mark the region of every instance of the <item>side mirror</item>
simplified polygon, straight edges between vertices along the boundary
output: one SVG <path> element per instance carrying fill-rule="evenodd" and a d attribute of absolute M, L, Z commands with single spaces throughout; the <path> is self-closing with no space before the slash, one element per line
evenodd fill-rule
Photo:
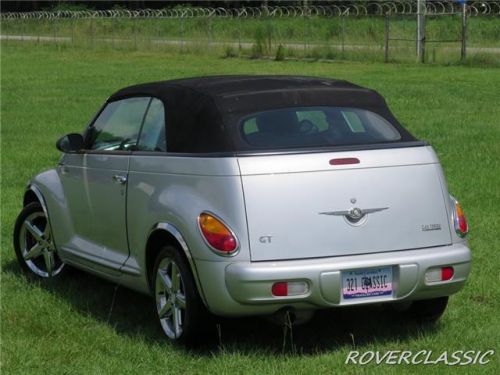
<path fill-rule="evenodd" d="M 56 146 L 59 151 L 66 153 L 73 153 L 81 150 L 84 146 L 84 140 L 82 135 L 77 133 L 71 133 L 62 137 L 56 142 Z"/>

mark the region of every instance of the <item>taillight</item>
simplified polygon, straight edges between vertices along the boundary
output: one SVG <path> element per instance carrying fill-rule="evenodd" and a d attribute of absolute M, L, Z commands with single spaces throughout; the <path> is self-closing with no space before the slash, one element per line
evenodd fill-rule
<path fill-rule="evenodd" d="M 200 229 L 203 236 L 206 241 L 218 254 L 227 255 L 234 255 L 238 247 L 238 242 L 236 237 L 230 229 L 218 218 L 211 214 L 205 212 L 200 214 L 198 220 Z"/>
<path fill-rule="evenodd" d="M 454 275 L 454 268 L 451 266 L 447 266 L 443 267 L 439 267 L 428 269 L 425 275 L 425 281 L 428 283 L 433 283 L 445 281 L 448 281 L 452 279 Z"/>
<path fill-rule="evenodd" d="M 459 203 L 454 197 L 450 196 L 453 204 L 453 217 L 454 227 L 455 231 L 459 237 L 464 237 L 467 235 L 468 231 L 468 226 L 466 218 L 464 213 Z"/>
<path fill-rule="evenodd" d="M 277 282 L 272 285 L 271 291 L 273 296 L 281 297 L 286 296 L 297 296 L 307 294 L 309 291 L 309 286 L 307 282 L 303 281 L 280 281 L 282 282 Z"/>
<path fill-rule="evenodd" d="M 441 280 L 443 281 L 447 281 L 452 279 L 454 274 L 454 270 L 453 267 L 442 267 L 441 270 Z"/>
<path fill-rule="evenodd" d="M 272 285 L 272 294 L 275 296 L 288 296 L 288 284 L 285 282 L 277 282 Z"/>

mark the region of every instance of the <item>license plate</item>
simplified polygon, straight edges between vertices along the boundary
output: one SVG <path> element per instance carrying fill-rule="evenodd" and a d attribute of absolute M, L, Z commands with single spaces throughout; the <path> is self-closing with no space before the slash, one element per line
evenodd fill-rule
<path fill-rule="evenodd" d="M 392 267 L 380 267 L 382 268 L 361 269 L 342 272 L 342 280 L 343 284 L 342 288 L 343 298 L 348 299 L 366 298 L 386 296 L 391 296 L 393 291 L 393 282 Z"/>

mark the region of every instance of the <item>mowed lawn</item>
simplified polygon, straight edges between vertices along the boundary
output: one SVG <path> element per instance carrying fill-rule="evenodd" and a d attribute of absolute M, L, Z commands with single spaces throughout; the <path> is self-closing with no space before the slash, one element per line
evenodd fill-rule
<path fill-rule="evenodd" d="M 500 373 L 500 352 L 486 366 L 449 367 L 445 365 L 378 365 L 360 366 L 343 364 L 348 351 L 431 350 L 438 355 L 445 351 L 498 349 L 500 333 L 500 218 L 500 70 L 482 67 L 395 65 L 354 63 L 284 62 L 131 52 L 57 49 L 53 46 L 23 46 L 10 43 L 1 51 L 1 342 L 2 373 L 65 374 L 108 373 L 151 374 L 171 373 L 256 374 L 270 373 L 345 374 L 372 373 Z M 24 186 L 32 175 L 56 165 L 59 155 L 54 144 L 59 136 L 69 132 L 81 131 L 104 100 L 117 89 L 135 83 L 200 75 L 241 73 L 256 74 L 298 74 L 341 78 L 376 89 L 384 95 L 396 116 L 418 137 L 432 143 L 441 159 L 451 192 L 462 202 L 471 227 L 470 244 L 473 254 L 473 271 L 465 289 L 451 298 L 449 307 L 440 323 L 434 327 L 418 325 L 378 307 L 320 312 L 311 323 L 293 329 L 293 340 L 280 328 L 260 319 L 241 319 L 223 320 L 220 325 L 220 337 L 197 350 L 189 351 L 166 342 L 155 322 L 153 305 L 149 298 L 77 271 L 59 283 L 53 281 L 41 284 L 26 281 L 16 264 L 12 243 L 13 224 L 20 209 Z"/>

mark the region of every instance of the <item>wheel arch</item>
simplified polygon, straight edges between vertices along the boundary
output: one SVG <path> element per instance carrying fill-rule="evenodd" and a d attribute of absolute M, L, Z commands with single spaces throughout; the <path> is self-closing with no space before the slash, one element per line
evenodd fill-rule
<path fill-rule="evenodd" d="M 50 221 L 47 206 L 45 200 L 41 191 L 37 186 L 33 184 L 29 184 L 26 189 L 23 198 L 23 207 L 25 207 L 29 204 L 34 203 L 38 203 L 41 205 L 44 212 L 50 224 Z"/>
<path fill-rule="evenodd" d="M 188 246 L 184 238 L 178 229 L 173 224 L 162 222 L 154 225 L 149 234 L 146 244 L 145 263 L 147 274 L 147 280 L 149 289 L 151 290 L 152 286 L 151 274 L 157 254 L 161 247 L 167 244 L 175 246 L 179 249 L 182 256 L 186 259 L 188 263 L 197 287 L 198 293 L 203 303 L 207 306 L 205 298 L 198 275 L 197 269 Z"/>
<path fill-rule="evenodd" d="M 30 183 L 27 187 L 24 194 L 23 199 L 23 207 L 25 207 L 29 204 L 34 203 L 38 203 L 41 205 L 50 227 L 53 235 L 54 235 L 53 228 L 49 214 L 46 201 L 43 195 L 41 190 L 36 184 Z M 54 236 L 53 237 L 53 242 L 55 247 L 57 248 L 57 242 Z"/>
<path fill-rule="evenodd" d="M 31 184 L 26 187 L 26 189 L 23 198 L 23 206 L 26 206 L 31 203 L 37 202 L 41 204 L 45 211 L 46 208 L 45 201 L 42 194 L 40 190 L 36 185 Z"/>

